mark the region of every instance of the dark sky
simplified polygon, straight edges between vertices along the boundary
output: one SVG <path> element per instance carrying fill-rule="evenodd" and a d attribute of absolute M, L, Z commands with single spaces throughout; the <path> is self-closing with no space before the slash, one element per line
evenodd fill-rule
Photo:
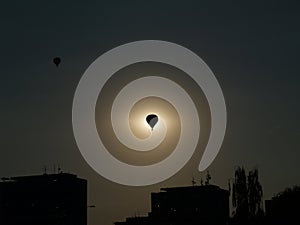
<path fill-rule="evenodd" d="M 0 12 L 0 50 L 1 54 L 0 81 L 1 124 L 0 159 L 0 177 L 36 174 L 41 173 L 43 166 L 47 165 L 50 173 L 54 164 L 60 164 L 64 171 L 74 173 L 89 180 L 89 204 L 96 204 L 96 208 L 89 209 L 89 221 L 91 225 L 105 225 L 136 213 L 144 214 L 150 210 L 149 193 L 165 186 L 189 185 L 193 175 L 199 180 L 206 174 L 197 172 L 197 164 L 200 159 L 195 159 L 175 176 L 160 184 L 140 188 L 126 187 L 106 180 L 94 172 L 83 159 L 77 147 L 73 136 L 71 116 L 73 96 L 77 85 L 85 69 L 99 56 L 110 49 L 125 43 L 138 40 L 153 39 L 175 42 L 188 48 L 196 53 L 208 64 L 215 74 L 223 90 L 228 110 L 228 125 L 224 143 L 218 156 L 209 169 L 212 176 L 212 182 L 226 188 L 228 179 L 232 177 L 235 165 L 244 165 L 246 169 L 258 167 L 262 184 L 264 188 L 264 197 L 269 198 L 275 193 L 286 187 L 300 183 L 300 122 L 299 118 L 300 76 L 299 58 L 300 46 L 300 5 L 295 1 L 249 1 L 245 3 L 238 1 L 197 1 L 119 1 L 97 1 L 93 2 L 77 1 L 6 1 L 1 3 Z M 62 56 L 62 63 L 57 69 L 52 62 L 53 56 Z"/>

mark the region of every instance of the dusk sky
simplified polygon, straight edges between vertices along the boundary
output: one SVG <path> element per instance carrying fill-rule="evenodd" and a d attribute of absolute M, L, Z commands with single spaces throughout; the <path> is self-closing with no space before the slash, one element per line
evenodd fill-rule
<path fill-rule="evenodd" d="M 177 174 L 164 182 L 144 187 L 132 187 L 120 185 L 107 180 L 95 172 L 83 158 L 76 144 L 72 127 L 72 105 L 74 93 L 82 74 L 95 59 L 110 49 L 129 42 L 140 40 L 162 40 L 176 43 L 190 49 L 202 58 L 214 73 L 223 91 L 226 103 L 228 116 L 226 135 L 219 154 L 208 169 L 212 177 L 212 183 L 227 189 L 228 179 L 233 178 L 235 166 L 243 166 L 248 170 L 258 167 L 265 200 L 287 187 L 300 184 L 300 107 L 299 103 L 300 91 L 300 69 L 299 65 L 300 39 L 300 4 L 296 1 L 251 1 L 247 4 L 236 1 L 132 1 L 97 1 L 93 2 L 75 1 L 6 1 L 1 4 L 0 23 L 1 28 L 0 45 L 1 56 L 0 79 L 1 126 L 0 157 L 0 177 L 41 174 L 45 165 L 49 173 L 53 172 L 54 165 L 61 167 L 63 171 L 73 173 L 88 180 L 88 204 L 97 206 L 89 209 L 89 225 L 106 225 L 136 214 L 145 215 L 150 209 L 150 192 L 158 192 L 160 187 L 191 185 L 192 176 L 199 182 L 201 177 L 205 178 L 206 172 L 197 172 L 201 155 L 196 154 L 188 164 Z M 58 68 L 53 64 L 52 59 L 56 56 L 61 57 L 62 61 Z"/>

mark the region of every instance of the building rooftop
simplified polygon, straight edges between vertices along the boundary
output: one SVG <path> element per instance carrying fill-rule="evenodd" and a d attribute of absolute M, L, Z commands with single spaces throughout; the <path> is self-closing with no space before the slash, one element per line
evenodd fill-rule
<path fill-rule="evenodd" d="M 2 177 L 1 180 L 2 183 L 9 182 L 33 182 L 37 181 L 39 182 L 44 180 L 45 181 L 53 181 L 68 180 L 81 179 L 77 177 L 77 175 L 66 173 L 60 172 L 62 173 L 50 174 L 35 175 L 27 176 L 22 176 L 6 178 L 7 177 Z"/>
<path fill-rule="evenodd" d="M 183 192 L 190 191 L 195 191 L 204 190 L 202 191 L 209 190 L 222 190 L 226 191 L 227 190 L 222 189 L 218 186 L 214 185 L 195 185 L 193 186 L 174 187 L 170 187 L 164 188 L 159 189 L 162 191 L 171 192 L 178 192 L 185 191 Z"/>

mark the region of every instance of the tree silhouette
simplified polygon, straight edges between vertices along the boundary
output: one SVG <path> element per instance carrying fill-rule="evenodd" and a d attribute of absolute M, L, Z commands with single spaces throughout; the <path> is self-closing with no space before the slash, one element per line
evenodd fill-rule
<path fill-rule="evenodd" d="M 287 225 L 292 224 L 298 224 L 300 223 L 299 219 L 300 207 L 299 209 L 300 195 L 300 186 L 295 186 L 291 188 L 287 188 L 283 191 L 275 195 L 271 200 L 267 200 L 266 203 L 266 217 L 268 224 L 275 224 L 275 225 L 279 224 L 283 224 Z"/>
<path fill-rule="evenodd" d="M 297 199 L 298 202 L 300 199 L 300 186 L 294 186 L 291 188 L 286 188 L 284 191 L 280 192 L 273 197 L 272 199 L 274 200 L 293 199 Z"/>
<path fill-rule="evenodd" d="M 232 190 L 232 204 L 235 209 L 234 218 L 236 221 L 245 223 L 247 221 L 256 221 L 260 219 L 263 213 L 262 206 L 262 201 L 263 193 L 261 184 L 259 182 L 258 175 L 258 171 L 256 168 L 248 173 L 248 176 L 246 176 L 246 173 L 243 167 L 237 167 L 235 170 L 235 175 Z"/>
<path fill-rule="evenodd" d="M 247 181 L 245 171 L 243 167 L 237 167 L 235 171 L 235 176 L 233 186 L 233 199 L 232 197 L 233 202 L 232 203 L 235 208 L 235 214 L 234 216 L 236 220 L 242 221 L 248 218 L 248 200 L 247 185 Z"/>
<path fill-rule="evenodd" d="M 262 201 L 263 193 L 261 184 L 259 183 L 258 176 L 258 171 L 259 170 L 255 169 L 251 171 L 250 171 L 248 175 L 248 200 L 249 214 L 250 220 L 256 220 L 261 217 L 263 213 L 262 206 Z"/>

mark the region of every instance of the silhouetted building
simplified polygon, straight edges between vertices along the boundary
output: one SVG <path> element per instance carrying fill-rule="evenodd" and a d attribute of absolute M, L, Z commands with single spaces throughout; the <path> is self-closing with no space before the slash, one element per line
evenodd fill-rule
<path fill-rule="evenodd" d="M 11 225 L 87 225 L 87 181 L 83 179 L 80 179 L 75 175 L 63 173 L 57 174 L 47 174 L 35 176 L 31 176 L 15 177 L 7 179 L 1 179 L 4 181 L 0 183 L 0 224 Z"/>
<path fill-rule="evenodd" d="M 185 225 L 194 225 L 198 224 L 209 225 L 216 224 L 220 225 L 228 223 L 229 215 L 229 191 L 225 190 L 213 185 L 206 185 L 202 186 L 177 187 L 171 188 L 162 188 L 159 193 L 151 193 L 151 211 L 147 217 L 139 217 L 127 218 L 125 222 L 116 222 L 115 225 L 158 225 L 162 224 Z"/>

